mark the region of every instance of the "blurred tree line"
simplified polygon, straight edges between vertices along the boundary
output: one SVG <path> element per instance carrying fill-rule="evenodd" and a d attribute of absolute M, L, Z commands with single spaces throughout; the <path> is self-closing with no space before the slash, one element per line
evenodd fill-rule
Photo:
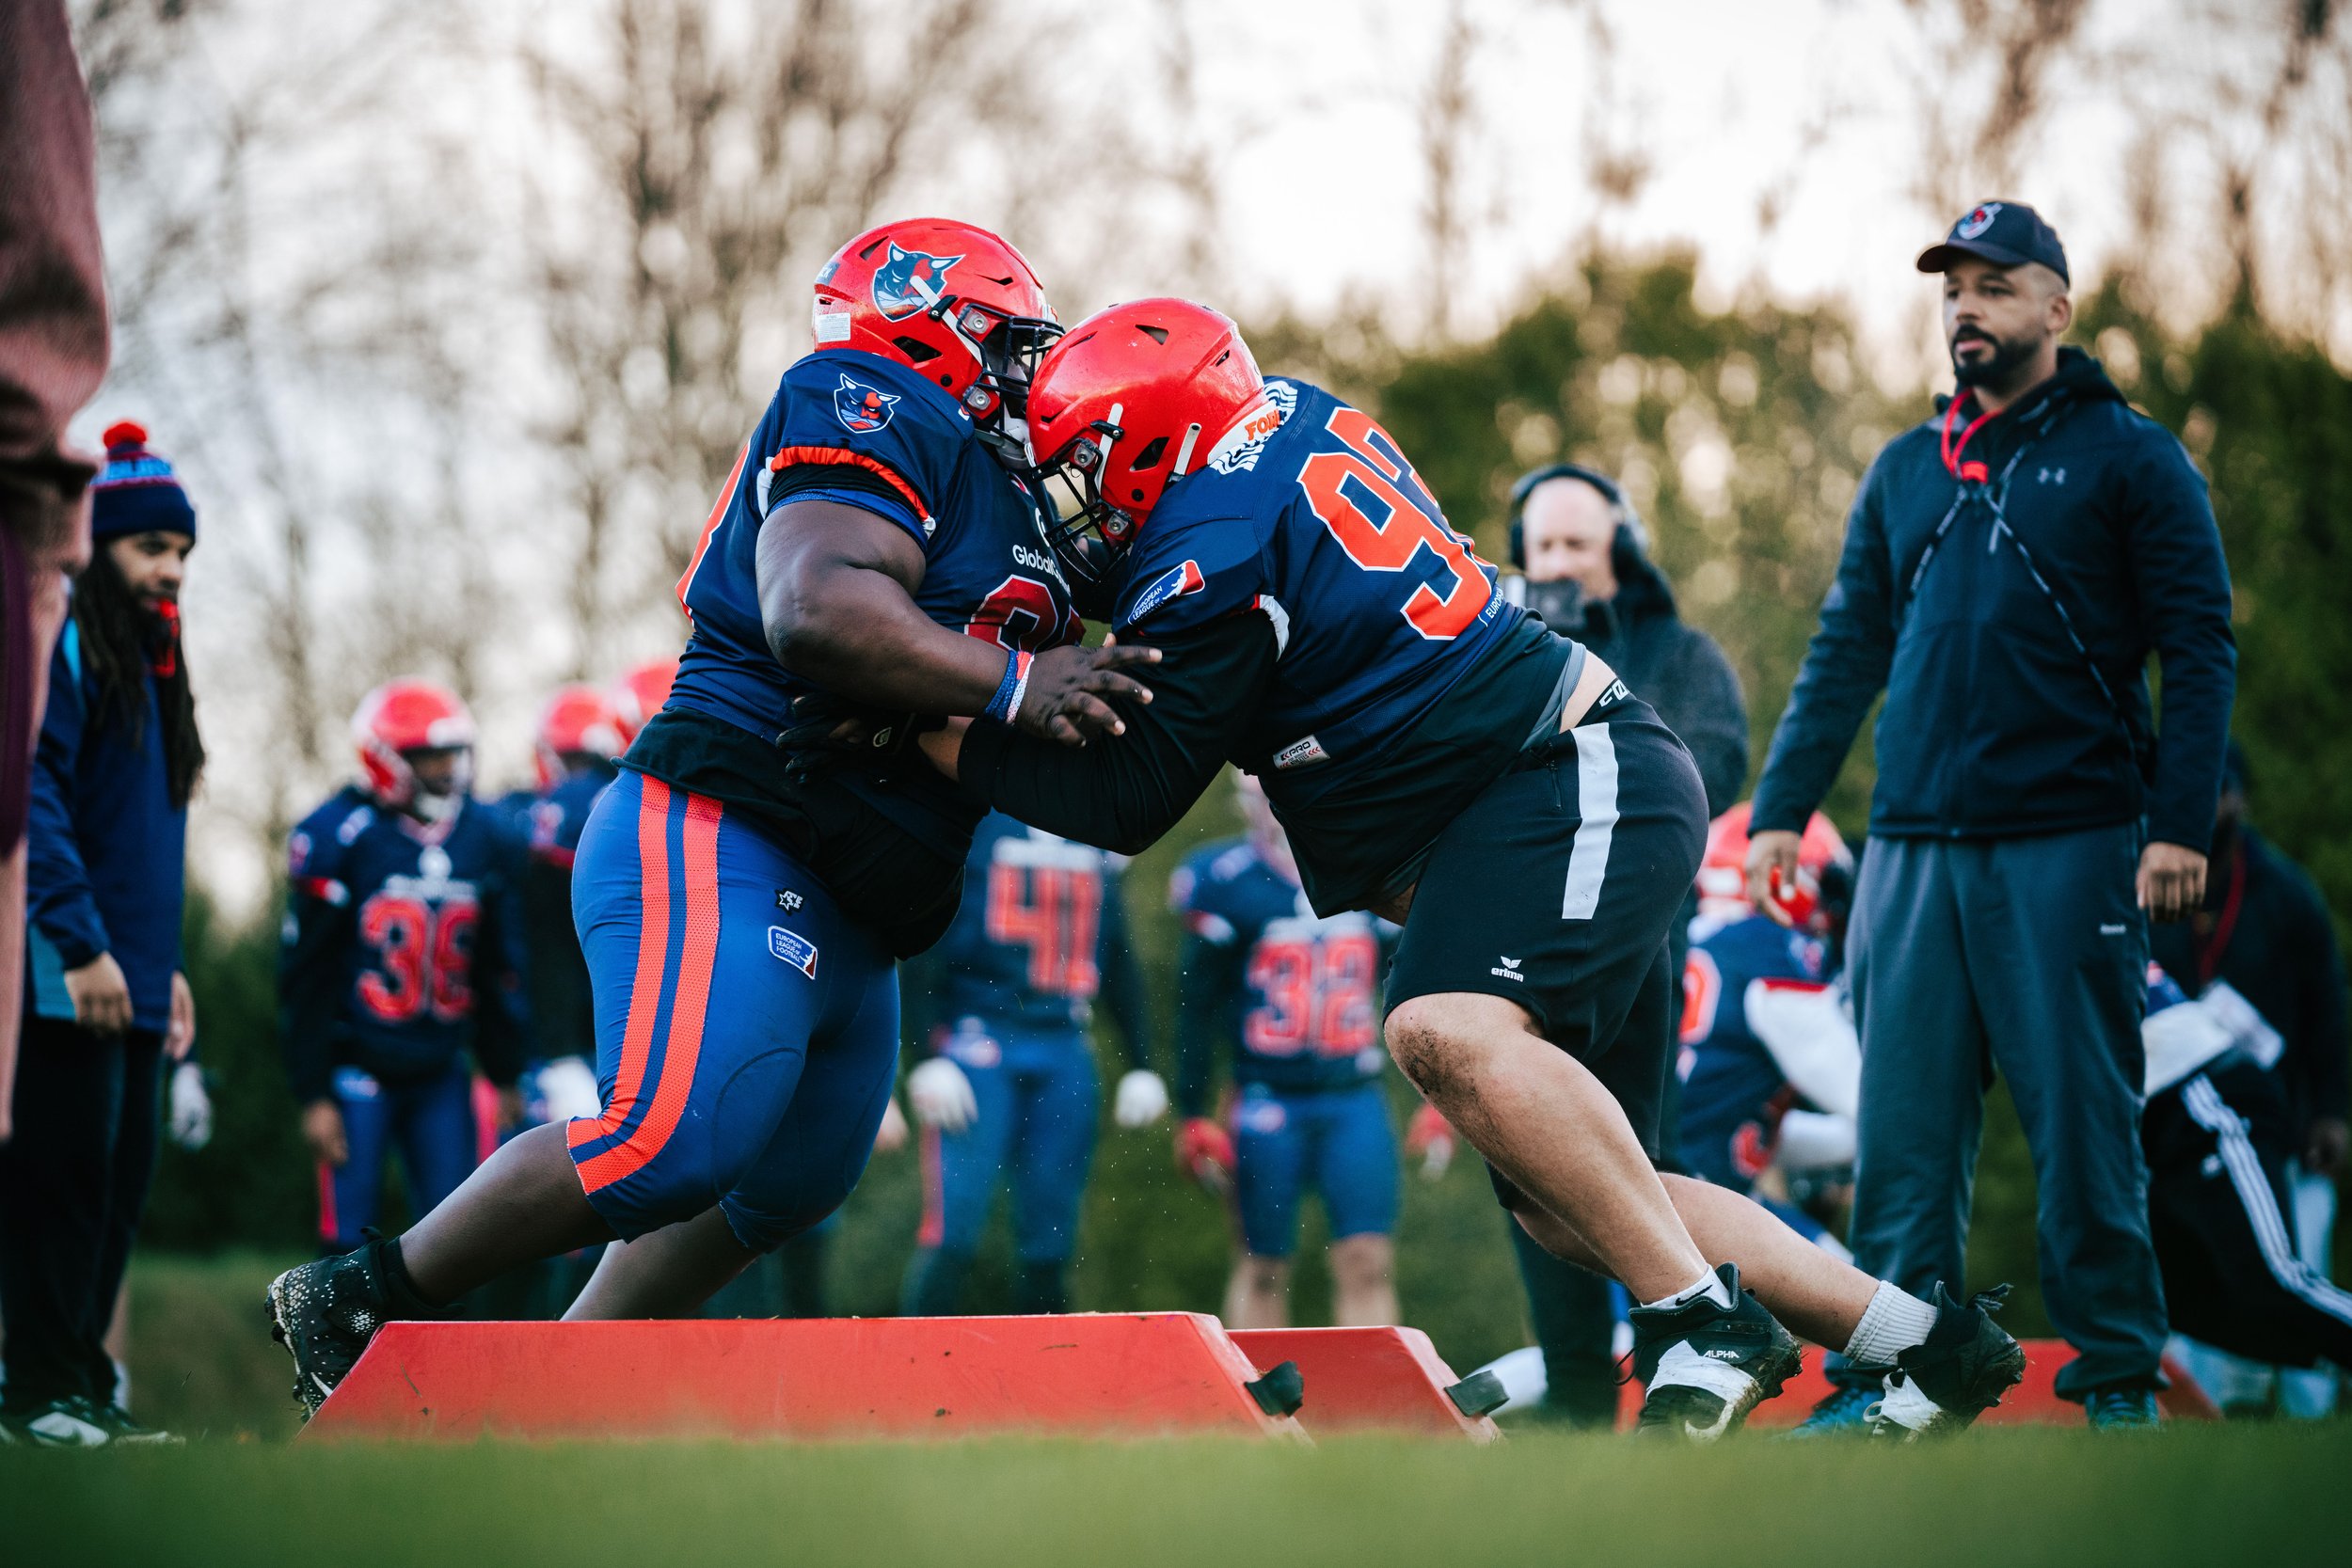
<path fill-rule="evenodd" d="M 1409 349 L 1384 335 L 1369 310 L 1334 323 L 1267 322 L 1252 333 L 1268 372 L 1319 380 L 1376 410 L 1459 524 L 1499 558 L 1507 487 L 1525 467 L 1566 457 L 1623 474 L 1691 619 L 1724 643 L 1747 688 L 1756 757 L 1769 741 L 1834 569 L 1846 507 L 1880 444 L 1931 408 L 1924 388 L 1883 389 L 1863 371 L 1852 321 L 1832 304 L 1797 309 L 1756 298 L 1711 312 L 1694 299 L 1692 257 L 1591 256 L 1484 341 Z M 2245 298 L 2203 331 L 2169 336 L 2128 272 L 2084 302 L 2079 333 L 2139 405 L 2178 432 L 2210 478 L 2235 579 L 2241 660 L 2237 729 L 2257 771 L 2256 816 L 2266 832 L 2313 870 L 2345 930 L 2352 923 L 2352 627 L 2343 612 L 2352 539 L 2352 382 L 2315 348 L 2269 328 Z M 225 927 L 200 897 L 190 908 L 187 952 L 220 1118 L 214 1145 L 197 1155 L 167 1148 L 146 1236 L 156 1246 L 304 1248 L 313 1226 L 314 1184 L 275 1056 L 272 929 Z M 1230 1250 L 1231 1223 L 1216 1202 L 1178 1179 L 1163 1129 L 1120 1133 L 1106 1122 L 1081 1231 L 1075 1291 L 1082 1308 L 1216 1307 Z M 1399 1253 L 1404 1310 L 1462 1368 L 1526 1340 L 1503 1225 L 1474 1159 L 1431 1184 L 1408 1176 Z M 888 1313 L 913 1241 L 918 1198 L 914 1155 L 878 1158 L 835 1236 L 831 1282 L 837 1311 Z M 2027 1286 L 2011 1315 L 2022 1328 L 2043 1328 L 2034 1280 L 2033 1187 L 2014 1121 L 1995 1108 L 1979 1180 L 1972 1274 Z M 1165 1041 L 1172 1013 L 1176 928 L 1164 901 L 1168 872 L 1201 841 L 1238 831 L 1229 793 L 1218 787 L 1130 871 L 1125 890 Z M 1868 746 L 1858 744 L 1830 806 L 1849 832 L 1861 831 L 1871 775 Z M 978 1309 L 1004 1305 L 1009 1252 L 1000 1218 L 977 1280 Z M 1311 1221 L 1299 1271 L 1302 1322 L 1328 1309 Z M 1411 1092 L 1395 1082 L 1400 1124 Z"/>

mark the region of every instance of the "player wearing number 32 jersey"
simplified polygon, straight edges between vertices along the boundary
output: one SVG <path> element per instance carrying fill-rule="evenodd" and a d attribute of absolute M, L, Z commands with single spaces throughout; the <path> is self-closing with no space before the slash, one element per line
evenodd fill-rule
<path fill-rule="evenodd" d="M 1022 397 L 1036 356 L 1060 332 L 1028 263 L 1002 239 L 963 223 L 910 219 L 852 238 L 814 280 L 814 352 L 788 369 L 723 486 L 679 591 L 693 628 L 666 703 L 634 741 L 582 832 L 573 870 L 573 911 L 591 978 L 602 1114 L 522 1132 L 405 1236 L 283 1275 L 270 1290 L 274 1329 L 294 1354 L 298 1396 L 315 1409 L 382 1319 L 429 1315 L 508 1267 L 613 1238 L 572 1317 L 684 1314 L 762 1254 L 823 1220 L 860 1177 L 891 1091 L 899 1027 L 894 959 L 929 946 L 954 914 L 965 853 L 980 813 L 900 745 L 912 726 L 880 719 L 862 755 L 843 757 L 833 724 L 843 710 L 997 715 L 1053 743 L 1113 733 L 1102 694 L 1147 694 L 1115 667 L 1149 658 L 1142 650 L 1085 651 L 1043 531 L 1044 514 L 1018 458 Z"/>
<path fill-rule="evenodd" d="M 1899 1432 L 1965 1423 L 2022 1374 L 2022 1354 L 1979 1307 L 1921 1302 L 1829 1259 L 1746 1198 L 1654 1169 L 1675 993 L 1665 938 L 1700 863 L 1707 819 L 1699 777 L 1682 745 L 1599 660 L 1499 599 L 1491 570 L 1450 526 L 1394 440 L 1366 413 L 1303 383 L 1263 379 L 1229 320 L 1182 300 L 1121 305 L 1077 324 L 1038 367 L 1027 408 L 1033 455 L 1073 480 L 1085 501 L 1056 533 L 1068 573 L 1103 576 L 1115 597 L 1114 631 L 1161 651 L 1151 704 L 1113 703 L 1127 729 L 1119 745 L 1057 752 L 987 719 L 923 738 L 925 752 L 981 800 L 1049 831 L 1132 853 L 1173 824 L 1228 759 L 1261 779 L 1318 915 L 1364 907 L 1404 921 L 1385 993 L 1387 1047 L 1426 1097 L 1487 1158 L 1505 1205 L 1548 1249 L 1611 1273 L 1631 1291 L 1645 1425 L 1708 1438 L 1735 1425 L 1797 1367 L 1796 1344 L 1778 1321 L 1890 1374 L 1883 1424 Z M 1743 1270 L 1772 1308 L 1740 1290 Z"/>

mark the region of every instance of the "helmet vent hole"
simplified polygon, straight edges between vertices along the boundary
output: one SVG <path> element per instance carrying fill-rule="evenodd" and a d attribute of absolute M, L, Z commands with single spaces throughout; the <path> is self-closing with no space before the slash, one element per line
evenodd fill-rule
<path fill-rule="evenodd" d="M 1145 492 L 1140 488 L 1131 489 L 1131 499 L 1137 503 L 1142 502 L 1145 499 Z"/>
<path fill-rule="evenodd" d="M 1165 345 L 1169 336 L 1168 328 L 1149 325 L 1137 324 L 1140 331 L 1152 338 L 1156 344 Z"/>
<path fill-rule="evenodd" d="M 930 345 L 910 336 L 901 335 L 893 340 L 896 346 L 906 355 L 911 363 L 918 366 L 939 356 L 940 351 Z"/>
<path fill-rule="evenodd" d="M 1141 451 L 1134 460 L 1131 467 L 1134 471 L 1146 471 L 1157 466 L 1165 454 L 1168 439 L 1164 435 L 1152 438 Z"/>
<path fill-rule="evenodd" d="M 1217 358 L 1213 363 L 1212 368 L 1223 365 L 1231 356 L 1231 350 L 1229 349 L 1219 355 Z"/>
<path fill-rule="evenodd" d="M 859 259 L 863 261 L 870 259 L 875 250 L 881 247 L 888 238 L 888 234 L 877 234 L 875 239 L 858 252 Z"/>

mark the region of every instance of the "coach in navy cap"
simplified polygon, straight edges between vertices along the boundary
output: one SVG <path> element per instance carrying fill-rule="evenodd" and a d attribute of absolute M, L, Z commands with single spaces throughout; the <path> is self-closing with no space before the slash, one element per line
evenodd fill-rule
<path fill-rule="evenodd" d="M 2204 483 L 2171 433 L 2132 409 L 2091 357 L 2060 341 L 2074 321 L 2067 257 L 2056 232 L 2030 206 L 2001 198 L 1973 207 L 1915 264 L 1942 279 L 1943 323 L 1957 391 L 1880 452 L 1852 507 L 1837 576 L 1756 791 L 1749 866 L 1752 894 L 1768 902 L 1773 872 L 1793 879 L 1799 835 L 1882 690 L 1870 831 L 1851 922 L 1850 972 L 1864 1057 L 1853 1244 L 1858 1265 L 1911 1292 L 1960 1285 L 1987 1065 L 2009 1082 L 2036 1165 L 2042 1281 L 2051 1320 L 2080 1354 L 2058 1377 L 2098 1427 L 2152 1422 L 2167 1316 L 2149 1229 L 2139 1126 L 2148 919 L 2181 919 L 2201 902 L 2234 680 L 2229 579 Z M 1876 1396 L 1876 1382 L 1850 1371 L 1813 1423 L 1849 1425 Z M 2163 724 L 2154 723 L 2145 670 L 2151 653 L 2162 660 Z"/>

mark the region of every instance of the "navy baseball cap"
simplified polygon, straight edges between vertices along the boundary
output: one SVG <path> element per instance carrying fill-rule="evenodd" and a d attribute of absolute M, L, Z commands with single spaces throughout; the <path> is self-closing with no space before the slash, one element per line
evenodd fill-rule
<path fill-rule="evenodd" d="M 2030 207 L 2020 202 L 1994 200 L 1979 204 L 1956 222 L 1944 241 L 1922 251 L 1915 266 L 1922 273 L 1945 273 L 1963 256 L 1976 257 L 2005 268 L 2034 261 L 2048 268 L 2072 284 L 2063 246 L 2054 230 Z"/>

